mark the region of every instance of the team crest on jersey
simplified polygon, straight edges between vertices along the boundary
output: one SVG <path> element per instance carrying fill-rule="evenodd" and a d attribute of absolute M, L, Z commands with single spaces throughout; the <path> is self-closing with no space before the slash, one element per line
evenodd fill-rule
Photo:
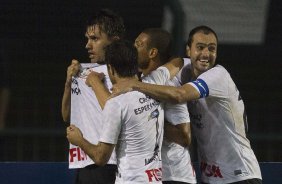
<path fill-rule="evenodd" d="M 91 68 L 85 68 L 79 72 L 78 77 L 85 79 L 89 74 L 90 72 L 91 74 Z"/>

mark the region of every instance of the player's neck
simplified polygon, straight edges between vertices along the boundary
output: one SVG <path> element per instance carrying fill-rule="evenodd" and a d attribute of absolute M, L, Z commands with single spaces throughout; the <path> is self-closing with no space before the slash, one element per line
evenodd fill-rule
<path fill-rule="evenodd" d="M 137 80 L 138 82 L 138 77 L 136 74 L 135 76 L 129 77 L 118 77 L 114 80 L 116 80 L 116 83 L 124 82 L 133 80 Z"/>
<path fill-rule="evenodd" d="M 92 62 L 91 60 L 91 63 L 95 63 L 100 65 L 104 65 L 106 63 L 103 61 L 94 61 Z"/>
<path fill-rule="evenodd" d="M 201 73 L 197 70 L 194 68 L 192 68 L 192 80 L 196 80 L 197 78 Z"/>
<path fill-rule="evenodd" d="M 155 70 L 159 67 L 161 66 L 161 62 L 158 60 L 151 60 L 148 67 L 147 68 L 142 70 L 143 75 L 146 76 L 151 73 L 151 72 Z"/>

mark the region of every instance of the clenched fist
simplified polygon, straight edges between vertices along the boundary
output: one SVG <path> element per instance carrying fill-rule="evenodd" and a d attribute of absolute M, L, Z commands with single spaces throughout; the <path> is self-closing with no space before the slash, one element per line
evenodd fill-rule
<path fill-rule="evenodd" d="M 79 128 L 74 125 L 70 125 L 66 130 L 67 136 L 66 136 L 69 142 L 74 145 L 79 146 L 83 139 L 83 135 Z"/>
<path fill-rule="evenodd" d="M 68 67 L 67 72 L 66 84 L 69 85 L 71 84 L 71 78 L 76 75 L 77 75 L 77 74 L 79 71 L 80 67 L 80 63 L 78 61 L 73 59 L 71 65 Z"/>

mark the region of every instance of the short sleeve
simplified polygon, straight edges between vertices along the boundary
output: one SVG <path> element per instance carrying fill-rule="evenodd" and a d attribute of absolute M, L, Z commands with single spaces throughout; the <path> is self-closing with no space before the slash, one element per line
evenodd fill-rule
<path fill-rule="evenodd" d="M 159 68 L 153 71 L 147 76 L 142 79 L 143 82 L 154 84 L 161 85 L 165 85 L 166 81 L 168 81 L 170 78 L 170 74 L 169 70 L 165 67 L 159 67 Z"/>
<path fill-rule="evenodd" d="M 119 103 L 114 98 L 109 100 L 106 102 L 103 112 L 104 121 L 103 119 L 103 127 L 100 138 L 100 142 L 108 143 L 113 144 L 117 144 L 118 139 L 121 129 L 121 107 Z"/>
<path fill-rule="evenodd" d="M 224 98 L 228 97 L 228 92 L 229 94 L 228 87 L 229 87 L 228 83 L 230 79 L 230 75 L 229 74 L 223 66 L 218 65 L 213 68 L 205 72 L 198 77 L 197 80 L 193 81 L 188 84 L 190 84 L 199 91 L 201 98 L 209 96 L 216 97 L 220 97 Z"/>
<path fill-rule="evenodd" d="M 186 103 L 176 104 L 172 104 L 169 103 L 165 104 L 165 109 L 164 107 L 165 113 L 165 119 L 170 122 L 170 123 L 174 125 L 190 122 L 190 119 Z"/>

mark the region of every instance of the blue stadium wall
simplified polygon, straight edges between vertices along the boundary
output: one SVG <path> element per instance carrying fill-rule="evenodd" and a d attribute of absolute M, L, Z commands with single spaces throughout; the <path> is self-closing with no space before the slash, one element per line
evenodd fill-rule
<path fill-rule="evenodd" d="M 5 163 L 0 163 L 0 176 L 1 184 L 73 184 L 75 177 L 75 170 L 68 170 L 68 164 L 64 162 L 51 162 L 45 163 L 41 162 L 28 162 L 16 163 L 9 162 Z M 282 184 L 282 163 L 270 163 L 264 162 L 260 164 L 261 170 L 264 184 Z M 196 166 L 196 172 L 199 177 L 199 171 Z"/>

